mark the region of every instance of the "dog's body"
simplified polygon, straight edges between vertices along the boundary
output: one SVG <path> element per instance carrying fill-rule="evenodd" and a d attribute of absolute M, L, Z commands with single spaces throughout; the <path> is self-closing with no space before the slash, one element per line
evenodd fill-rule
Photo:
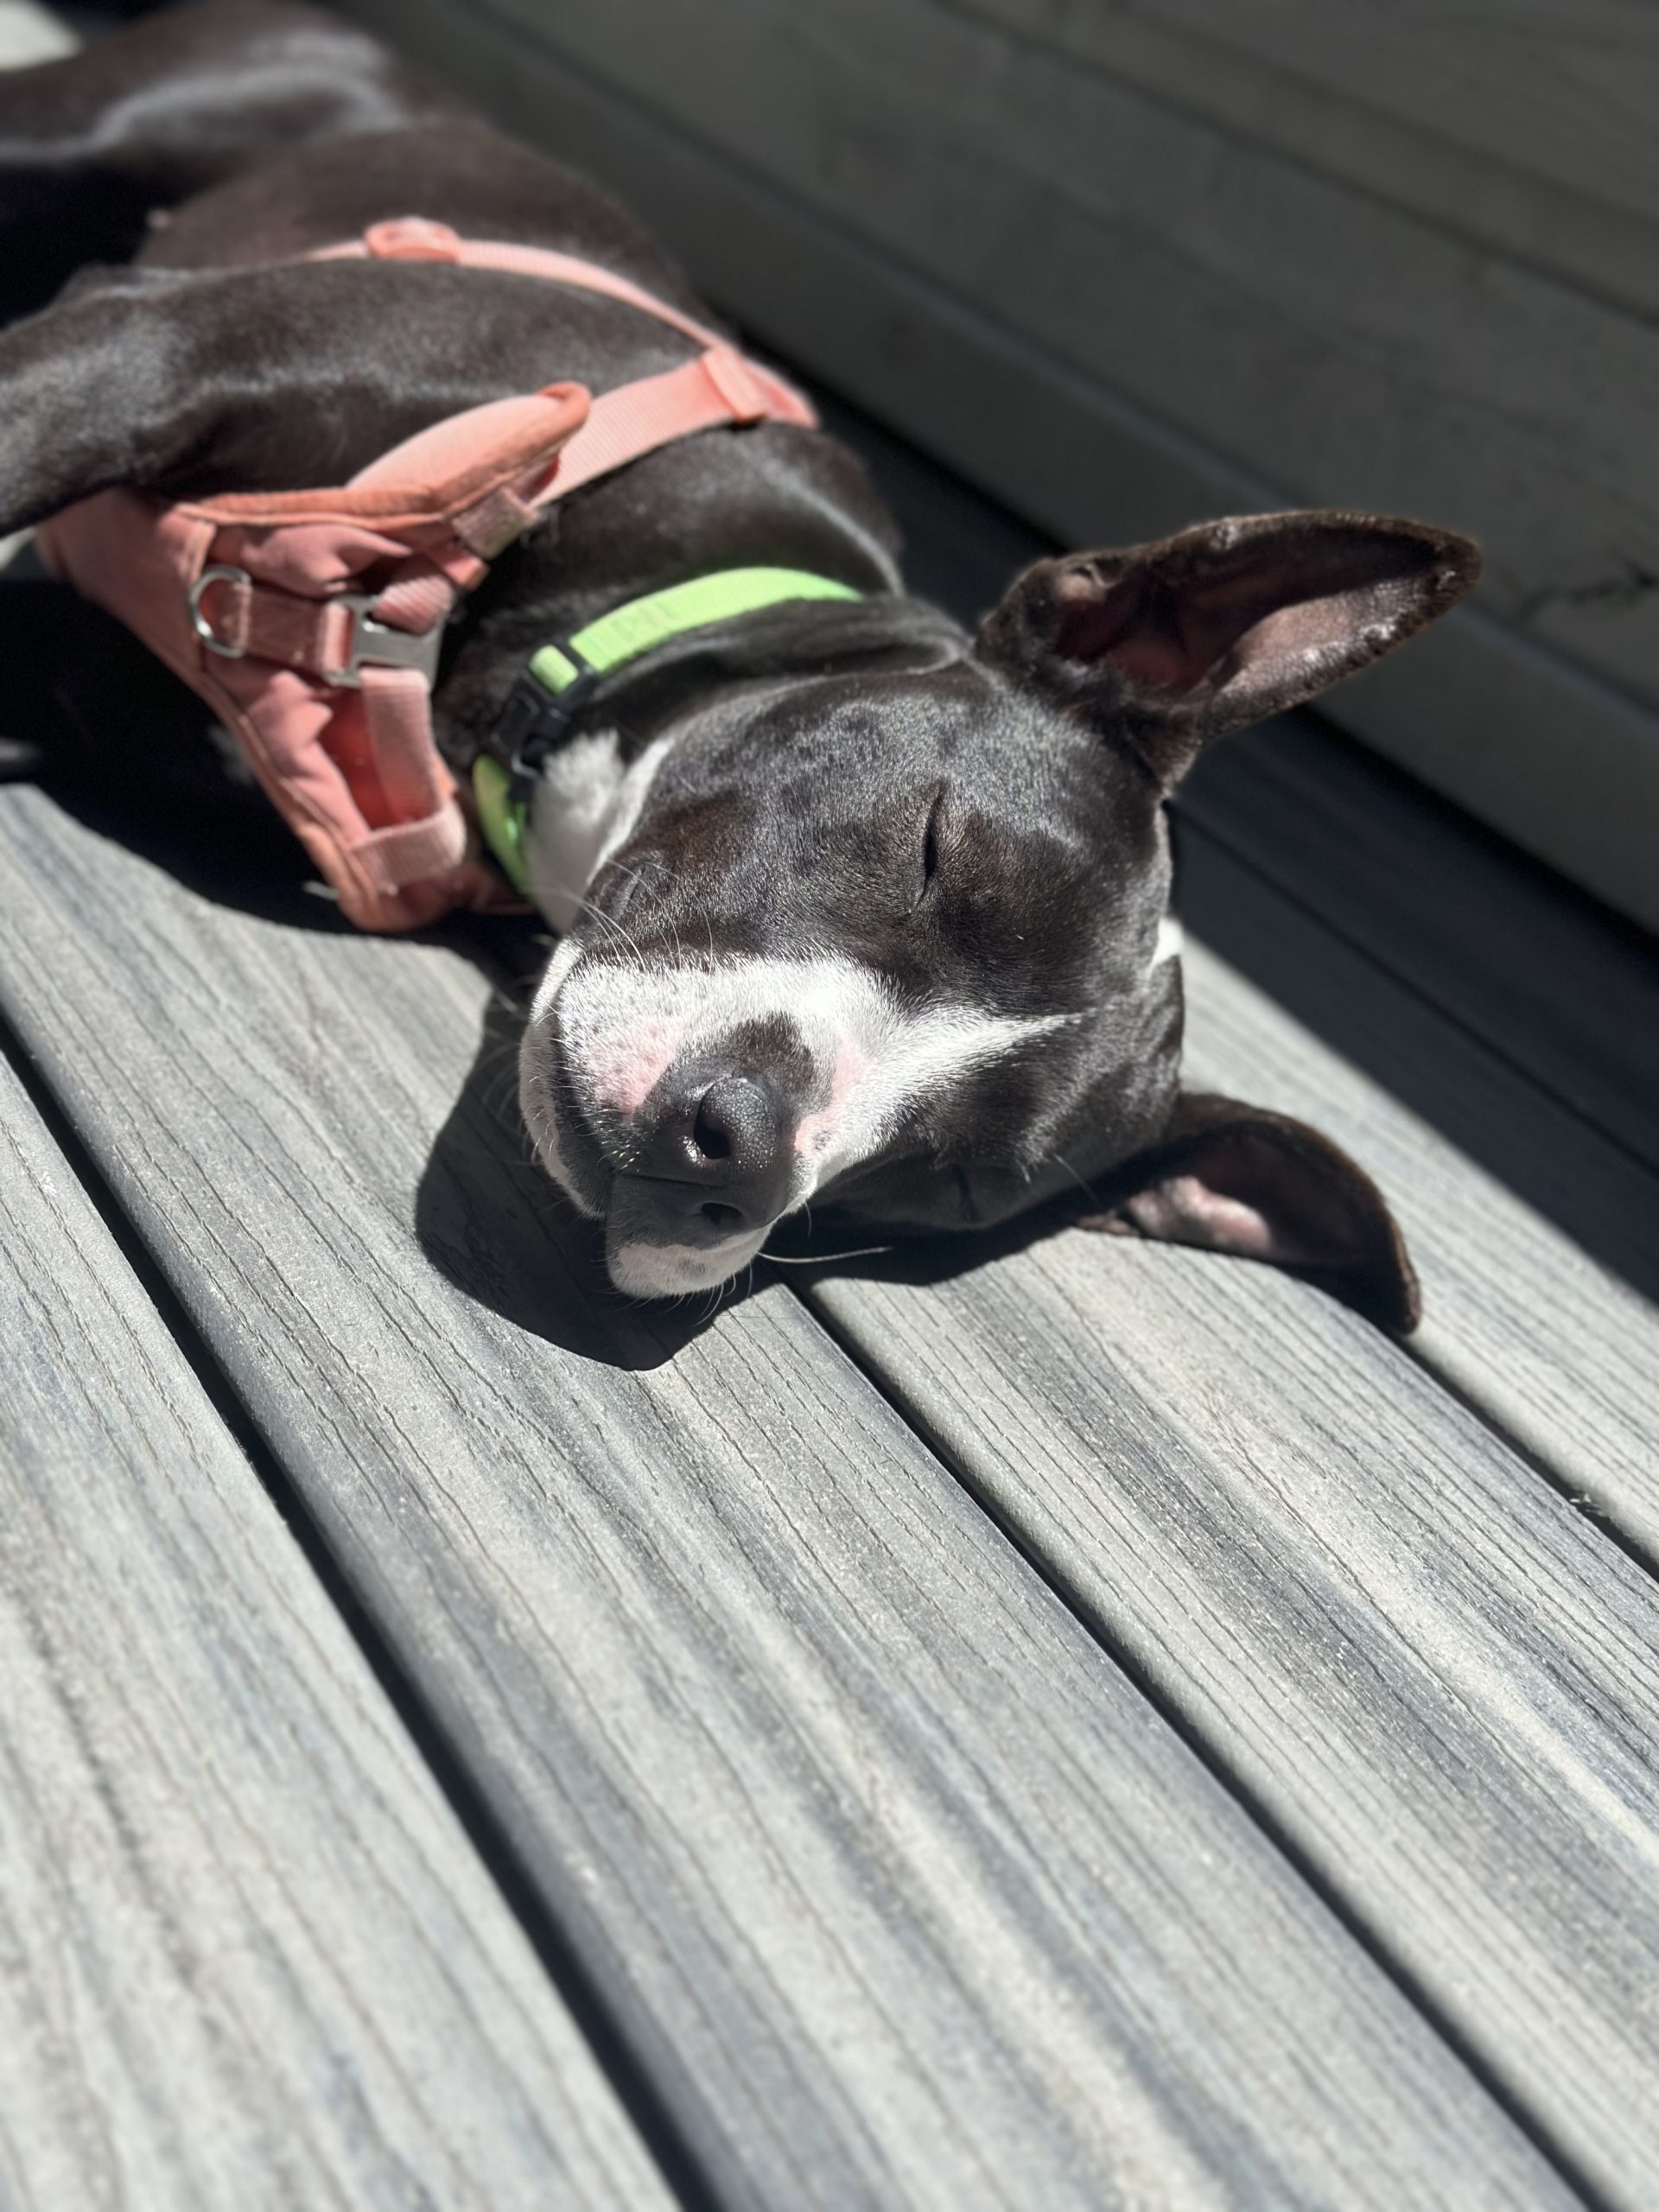
<path fill-rule="evenodd" d="M 902 591 L 893 531 L 852 456 L 817 431 L 766 423 L 683 439 L 581 491 L 504 556 L 455 624 L 435 696 L 440 742 L 462 764 L 477 753 L 531 652 L 602 613 L 667 585 L 728 569 L 785 566 L 854 588 L 858 601 L 787 604 L 674 639 L 621 671 L 545 768 L 528 827 L 533 895 L 564 936 L 524 1040 L 523 1100 L 541 1157 L 584 1211 L 605 1217 L 613 1278 L 646 1294 L 710 1286 L 747 1264 L 778 1218 L 815 1196 L 886 1226 L 941 1227 L 995 1220 L 1098 1177 L 1135 1228 L 1331 1270 L 1379 1319 L 1409 1325 L 1411 1278 L 1382 1203 L 1353 1164 L 1297 1124 L 1179 1093 L 1179 971 L 1162 938 L 1169 879 L 1161 799 L 1203 741 L 1310 693 L 1410 633 L 1466 588 L 1473 550 L 1443 531 L 1344 516 L 1270 518 L 1210 527 L 1131 554 L 1041 564 L 1017 584 L 975 640 Z M 216 0 L 0 86 L 0 202 L 33 242 L 24 280 L 50 290 L 45 226 L 68 223 L 69 261 L 135 255 L 132 268 L 96 270 L 0 340 L 2 526 L 15 529 L 118 482 L 180 497 L 338 483 L 416 430 L 486 400 L 569 378 L 603 392 L 684 358 L 676 334 L 623 304 L 518 276 L 434 265 L 308 264 L 300 257 L 402 215 L 582 255 L 702 315 L 675 270 L 608 198 L 461 114 L 355 32 L 302 9 Z"/>

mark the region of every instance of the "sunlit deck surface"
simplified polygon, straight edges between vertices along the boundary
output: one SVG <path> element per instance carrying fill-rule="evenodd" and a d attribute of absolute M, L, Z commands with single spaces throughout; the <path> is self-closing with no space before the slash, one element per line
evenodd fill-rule
<path fill-rule="evenodd" d="M 1315 1122 L 1378 1176 L 1406 1229 L 1426 1289 L 1423 1330 L 1395 1342 L 1310 1286 L 1250 1265 L 1071 1230 L 818 1267 L 768 1268 L 713 1314 L 622 1301 L 525 1150 L 511 1077 L 530 933 L 477 926 L 397 943 L 354 934 L 299 885 L 83 794 L 0 790 L 0 2200 L 7 2207 L 913 2206 L 1651 2206 L 1659 2200 L 1659 965 L 1649 944 L 1327 728 L 1300 718 L 1227 742 L 1191 782 L 1178 830 L 1194 1078 Z M 909 535 L 916 584 L 971 614 L 1038 546 L 1001 513 L 854 419 Z M 35 586 L 0 585 L 9 667 L 29 648 Z"/>
<path fill-rule="evenodd" d="M 1378 1173 L 1409 1233 L 1429 1318 L 1402 1344 L 1306 1285 L 1249 1265 L 1071 1231 L 908 1259 L 769 1270 L 715 1314 L 631 1306 L 604 1290 L 585 1238 L 529 1163 L 511 1095 L 516 977 L 537 948 L 504 931 L 378 942 L 224 853 L 21 786 L 0 792 L 3 1125 L 3 1639 L 0 2194 L 19 2205 L 440 2202 L 976 2203 L 1651 2203 L 1659 2172 L 1659 1605 L 1656 963 L 1636 938 L 1314 722 L 1232 741 L 1196 776 L 1179 817 L 1192 1069 L 1200 1079 L 1314 1120 Z M 1016 527 L 900 449 L 861 431 L 909 525 L 921 584 L 970 609 L 1026 551 Z"/>

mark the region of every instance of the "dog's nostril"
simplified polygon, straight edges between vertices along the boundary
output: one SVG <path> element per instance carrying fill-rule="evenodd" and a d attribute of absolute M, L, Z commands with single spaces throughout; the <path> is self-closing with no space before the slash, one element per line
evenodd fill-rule
<path fill-rule="evenodd" d="M 704 1218 L 718 1230 L 729 1234 L 734 1233 L 743 1227 L 743 1216 L 736 1207 L 718 1202 L 709 1202 L 703 1205 L 700 1210 Z"/>
<path fill-rule="evenodd" d="M 741 1230 L 760 1217 L 761 1197 L 783 1193 L 792 1166 L 787 1125 L 771 1083 L 762 1077 L 730 1070 L 720 1073 L 698 1093 L 688 1084 L 683 1104 L 666 1116 L 650 1141 L 651 1149 L 643 1164 L 645 1171 L 702 1187 L 700 1195 L 712 1203 L 737 1208 L 728 1225 Z"/>
<path fill-rule="evenodd" d="M 728 1123 L 720 1112 L 714 1093 L 706 1095 L 699 1108 L 693 1126 L 693 1141 L 699 1153 L 707 1160 L 723 1160 L 730 1157 L 732 1151 L 732 1133 Z"/>

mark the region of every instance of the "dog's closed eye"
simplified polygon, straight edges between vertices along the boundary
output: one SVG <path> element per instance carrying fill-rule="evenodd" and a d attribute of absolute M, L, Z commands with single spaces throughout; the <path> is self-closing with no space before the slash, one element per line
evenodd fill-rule
<path fill-rule="evenodd" d="M 927 898 L 938 870 L 945 798 L 945 791 L 942 787 L 935 795 L 924 827 L 921 850 L 919 879 L 911 905 L 911 912 L 915 912 Z"/>

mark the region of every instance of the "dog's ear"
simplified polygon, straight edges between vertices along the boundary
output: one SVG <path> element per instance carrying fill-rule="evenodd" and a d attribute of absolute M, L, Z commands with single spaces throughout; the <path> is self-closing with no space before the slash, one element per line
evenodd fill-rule
<path fill-rule="evenodd" d="M 1479 550 L 1465 537 L 1409 520 L 1323 511 L 1256 516 L 1210 523 L 1149 545 L 1040 562 L 1024 573 L 981 626 L 980 654 L 1020 674 L 1059 703 L 1124 736 L 1162 785 L 1173 785 L 1211 738 L 1302 702 L 1393 648 L 1452 606 L 1478 577 Z"/>
<path fill-rule="evenodd" d="M 1160 1142 L 1112 1173 L 1100 1190 L 1109 1210 L 1085 1217 L 1081 1225 L 1254 1257 L 1306 1273 L 1370 1319 L 1395 1333 L 1409 1333 L 1421 1316 L 1418 1284 L 1400 1231 L 1376 1186 L 1357 1165 L 1331 1141 L 1299 1121 L 1215 1095 L 1185 1094 Z"/>
<path fill-rule="evenodd" d="M 0 331 L 0 534 L 29 526 L 90 494 L 119 485 L 200 497 L 220 492 L 300 488 L 342 482 L 353 470 L 467 398 L 455 391 L 456 365 L 431 358 L 424 321 L 408 314 L 407 268 L 399 263 L 270 264 L 231 270 L 99 269 L 76 279 L 47 310 Z M 423 273 L 435 289 L 462 272 L 437 268 Z"/>

